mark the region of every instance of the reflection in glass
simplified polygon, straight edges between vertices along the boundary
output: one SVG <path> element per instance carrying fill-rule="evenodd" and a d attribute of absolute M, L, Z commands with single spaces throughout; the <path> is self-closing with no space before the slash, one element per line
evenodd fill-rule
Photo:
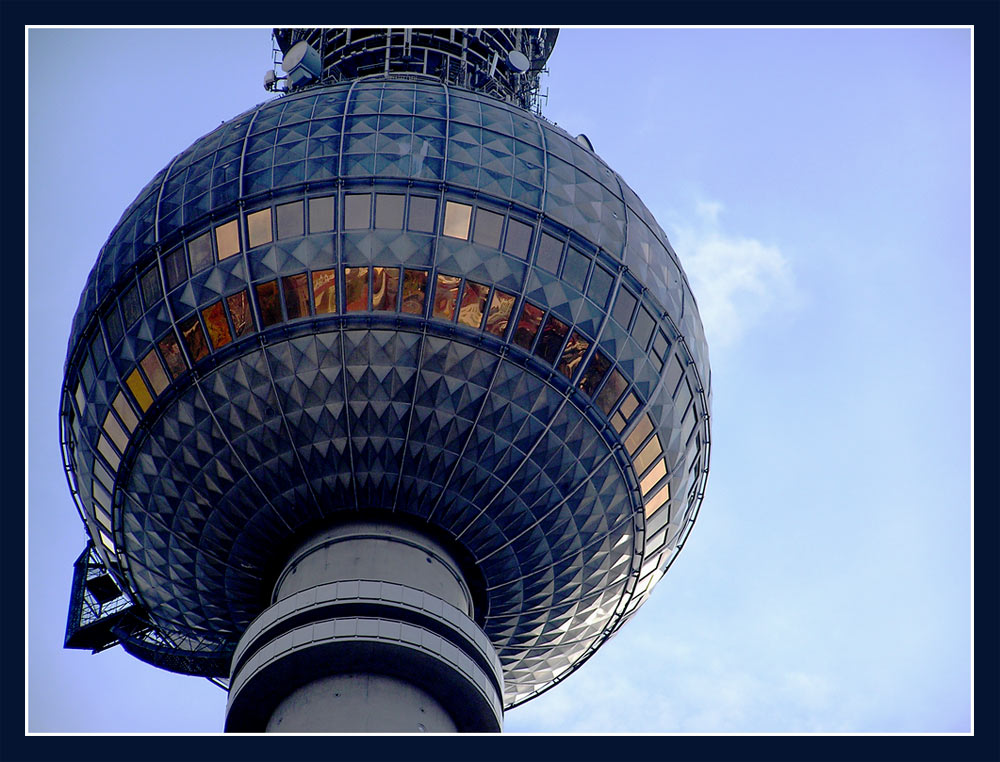
<path fill-rule="evenodd" d="M 604 377 L 612 363 L 598 350 L 593 355 L 578 385 L 581 390 L 589 396 L 593 397 L 595 391 Z"/>
<path fill-rule="evenodd" d="M 632 336 L 644 351 L 648 344 L 655 326 L 655 321 L 648 311 L 644 307 L 639 309 L 632 331 Z"/>
<path fill-rule="evenodd" d="M 172 289 L 187 279 L 186 263 L 183 249 L 178 248 L 166 256 L 163 261 L 164 266 L 164 270 L 168 291 Z"/>
<path fill-rule="evenodd" d="M 542 310 L 529 303 L 525 302 L 520 318 L 516 326 L 512 341 L 525 349 L 530 349 L 532 343 L 540 325 L 543 313 Z"/>
<path fill-rule="evenodd" d="M 202 316 L 208 331 L 208 335 L 213 349 L 218 349 L 231 342 L 232 338 L 222 301 L 213 304 L 205 308 L 201 312 Z"/>
<path fill-rule="evenodd" d="M 526 224 L 513 219 L 509 219 L 507 234 L 504 249 L 506 253 L 516 256 L 522 259 L 526 259 L 530 247 L 532 231 L 532 227 Z"/>
<path fill-rule="evenodd" d="M 137 286 L 133 285 L 121 296 L 121 303 L 122 313 L 126 327 L 130 327 L 138 320 L 142 313 Z"/>
<path fill-rule="evenodd" d="M 120 457 L 111 445 L 106 436 L 101 435 L 99 439 L 97 448 L 111 466 L 113 470 L 117 471 L 120 461 Z"/>
<path fill-rule="evenodd" d="M 653 436 L 647 444 L 635 457 L 634 461 L 634 465 L 636 472 L 641 474 L 657 458 L 662 454 L 662 448 L 658 436 Z"/>
<path fill-rule="evenodd" d="M 113 406 L 125 426 L 129 431 L 133 431 L 138 422 L 136 415 L 126 399 L 124 392 L 119 391 L 113 402 Z"/>
<path fill-rule="evenodd" d="M 397 306 L 397 300 L 399 280 L 399 268 L 373 267 L 373 290 L 372 301 L 374 310 L 382 310 L 395 311 Z"/>
<path fill-rule="evenodd" d="M 344 225 L 345 229 L 366 229 L 370 227 L 370 218 L 371 194 L 352 194 L 345 196 L 344 203 Z"/>
<path fill-rule="evenodd" d="M 550 364 L 555 364 L 564 340 L 568 331 L 568 325 L 551 314 L 547 318 L 535 350 L 535 355 L 541 358 Z"/>
<path fill-rule="evenodd" d="M 119 342 L 123 335 L 124 331 L 121 320 L 121 317 L 116 304 L 112 303 L 108 311 L 105 316 L 105 326 L 107 330 L 109 344 L 112 348 Z"/>
<path fill-rule="evenodd" d="M 645 496 L 666 474 L 666 468 L 665 461 L 661 458 L 652 469 L 640 482 L 640 492 Z"/>
<path fill-rule="evenodd" d="M 375 228 L 401 230 L 403 226 L 403 220 L 405 200 L 405 196 L 396 194 L 376 194 Z"/>
<path fill-rule="evenodd" d="M 106 416 L 102 427 L 117 448 L 119 452 L 124 452 L 128 442 L 128 436 L 122 428 L 113 414 L 109 411 Z"/>
<path fill-rule="evenodd" d="M 486 320 L 485 330 L 497 336 L 503 336 L 506 330 L 516 300 L 515 296 L 499 290 L 495 290 L 491 301 Z"/>
<path fill-rule="evenodd" d="M 620 411 L 623 416 L 627 419 L 631 417 L 636 408 L 638 407 L 639 401 L 634 393 L 630 393 L 621 404 Z"/>
<path fill-rule="evenodd" d="M 480 327 L 485 309 L 486 299 L 489 293 L 489 286 L 470 281 L 466 281 L 462 296 L 458 317 L 459 323 L 476 329 Z"/>
<path fill-rule="evenodd" d="M 409 208 L 408 229 L 417 232 L 433 233 L 435 229 L 436 199 L 427 197 L 417 196 L 411 196 Z"/>
<path fill-rule="evenodd" d="M 136 367 L 126 379 L 126 384 L 140 407 L 141 411 L 145 412 L 152 403 L 152 398 L 145 383 L 142 378 L 138 369 Z"/>
<path fill-rule="evenodd" d="M 218 257 L 220 261 L 239 253 L 240 249 L 238 220 L 235 219 L 216 228 L 216 242 L 218 253 Z M 268 231 L 270 227 L 270 210 L 266 210 L 268 217 Z"/>
<path fill-rule="evenodd" d="M 605 307 L 613 284 L 613 276 L 601 267 L 596 265 L 587 293 L 588 297 L 601 307 Z"/>
<path fill-rule="evenodd" d="M 539 245 L 536 257 L 536 265 L 553 274 L 557 273 L 561 257 L 563 242 L 546 233 L 543 232 Z"/>
<path fill-rule="evenodd" d="M 236 338 L 240 338 L 253 332 L 254 328 L 247 292 L 243 290 L 226 298 L 233 326 L 234 333 Z"/>
<path fill-rule="evenodd" d="M 625 380 L 618 370 L 614 370 L 611 374 L 595 401 L 599 408 L 603 411 L 605 415 L 609 415 L 614 405 L 623 392 L 627 385 Z"/>
<path fill-rule="evenodd" d="M 568 378 L 572 378 L 581 362 L 583 357 L 589 348 L 590 342 L 576 331 L 573 331 L 561 358 L 556 368 Z"/>
<path fill-rule="evenodd" d="M 193 240 L 188 242 L 188 250 L 191 273 L 195 273 L 207 267 L 212 264 L 212 250 L 210 233 L 206 233 Z"/>
<path fill-rule="evenodd" d="M 402 305 L 402 312 L 420 315 L 424 314 L 424 308 L 427 278 L 428 274 L 424 271 L 405 269 L 404 274 Z"/>
<path fill-rule="evenodd" d="M 175 379 L 185 371 L 187 367 L 186 361 L 175 336 L 171 333 L 160 340 L 158 345 L 164 357 L 171 375 Z"/>
<path fill-rule="evenodd" d="M 306 273 L 283 277 L 282 282 L 287 319 L 291 320 L 309 315 L 309 303 L 307 279 Z"/>
<path fill-rule="evenodd" d="M 93 470 L 94 474 L 109 492 L 113 489 L 114 481 L 113 477 L 108 472 L 99 461 L 95 461 Z"/>
<path fill-rule="evenodd" d="M 336 313 L 336 270 L 327 270 L 313 271 L 312 276 L 313 299 L 316 314 Z"/>
<path fill-rule="evenodd" d="M 303 234 L 303 201 L 295 201 L 295 202 L 279 205 L 276 208 L 277 237 L 280 239 L 299 236 Z"/>
<path fill-rule="evenodd" d="M 669 342 L 664 332 L 660 329 L 657 333 L 652 346 L 654 352 L 661 361 L 666 360 L 666 355 L 669 349 Z"/>
<path fill-rule="evenodd" d="M 469 227 L 471 219 L 471 206 L 447 200 L 446 205 L 444 226 L 443 233 L 446 236 L 467 240 L 469 232 Z"/>
<path fill-rule="evenodd" d="M 347 267 L 345 271 L 345 311 L 363 311 L 368 309 L 369 283 L 369 267 Z"/>
<path fill-rule="evenodd" d="M 162 296 L 162 291 L 158 269 L 154 266 L 146 271 L 141 277 L 141 288 L 144 302 L 147 309 L 156 303 Z"/>
<path fill-rule="evenodd" d="M 452 320 L 454 316 L 460 280 L 459 276 L 438 275 L 433 304 L 433 317 L 448 320 Z"/>
<path fill-rule="evenodd" d="M 309 229 L 311 233 L 332 231 L 334 228 L 334 196 L 325 196 L 327 197 L 309 198 Z"/>
<path fill-rule="evenodd" d="M 193 316 L 180 325 L 182 335 L 192 358 L 196 363 L 208 355 L 209 351 L 208 345 L 201 325 L 197 316 Z"/>
<path fill-rule="evenodd" d="M 670 493 L 669 482 L 667 482 L 653 495 L 646 501 L 644 509 L 645 515 L 647 519 L 669 501 Z"/>
<path fill-rule="evenodd" d="M 155 350 L 151 349 L 141 361 L 140 364 L 156 395 L 160 394 L 165 390 L 169 383 L 161 362 Z"/>
<path fill-rule="evenodd" d="M 504 217 L 481 208 L 477 210 L 473 236 L 473 242 L 494 249 L 499 249 Z"/>
<path fill-rule="evenodd" d="M 276 279 L 256 285 L 257 296 L 260 312 L 262 322 L 265 327 L 281 322 L 283 318 Z"/>
<path fill-rule="evenodd" d="M 262 210 L 252 213 L 247 216 L 247 230 L 249 247 L 252 248 L 272 242 L 271 213 L 270 207 Z M 220 259 L 223 259 L 221 244 L 220 246 Z"/>
<path fill-rule="evenodd" d="M 624 444 L 626 449 L 630 455 L 634 455 L 639 446 L 653 430 L 653 424 L 649 416 L 647 415 L 642 417 L 626 439 Z"/>

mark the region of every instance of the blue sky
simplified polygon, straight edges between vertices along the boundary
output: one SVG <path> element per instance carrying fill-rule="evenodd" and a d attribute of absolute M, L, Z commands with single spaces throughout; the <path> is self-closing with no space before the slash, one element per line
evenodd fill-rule
<path fill-rule="evenodd" d="M 599 155 L 623 176 L 663 224 L 691 280 L 709 336 L 714 390 L 711 473 L 704 505 L 690 540 L 647 604 L 622 631 L 566 682 L 505 716 L 506 732 L 961 732 L 970 730 L 971 334 L 970 126 L 970 31 L 966 29 L 564 29 L 551 56 L 544 115 L 572 133 L 587 133 Z M 270 97 L 261 85 L 270 60 L 270 30 L 34 30 L 29 31 L 28 482 L 28 730 L 36 732 L 216 732 L 222 727 L 226 694 L 204 680 L 167 674 L 114 649 L 95 656 L 61 649 L 72 567 L 86 540 L 62 474 L 57 432 L 58 393 L 70 324 L 87 274 L 122 211 L 151 177 L 175 155 L 221 122 Z"/>

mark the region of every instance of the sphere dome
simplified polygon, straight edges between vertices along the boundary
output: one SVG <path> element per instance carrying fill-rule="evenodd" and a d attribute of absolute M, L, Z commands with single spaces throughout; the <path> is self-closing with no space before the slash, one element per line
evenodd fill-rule
<path fill-rule="evenodd" d="M 143 614 L 148 627 L 124 647 L 171 670 L 223 676 L 236 641 L 266 606 L 276 575 L 304 535 L 352 516 L 391 516 L 420 527 L 448 546 L 470 580 L 476 619 L 500 656 L 507 708 L 527 700 L 570 674 L 637 610 L 676 555 L 698 512 L 708 471 L 710 374 L 702 325 L 689 285 L 665 234 L 633 191 L 588 146 L 537 115 L 478 93 L 417 76 L 388 75 L 312 87 L 263 103 L 213 130 L 175 158 L 143 189 L 112 232 L 86 284 L 70 336 L 61 407 L 63 454 L 77 506 L 110 572 Z"/>

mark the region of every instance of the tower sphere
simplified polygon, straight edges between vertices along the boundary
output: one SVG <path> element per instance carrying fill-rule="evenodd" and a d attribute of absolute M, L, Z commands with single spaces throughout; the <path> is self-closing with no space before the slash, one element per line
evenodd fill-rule
<path fill-rule="evenodd" d="M 63 453 L 72 491 L 94 546 L 89 559 L 115 583 L 102 596 L 92 573 L 80 594 L 122 600 L 88 648 L 120 643 L 137 657 L 174 671 L 227 679 L 241 638 L 255 626 L 309 540 L 348 527 L 388 526 L 402 538 L 420 534 L 464 583 L 468 612 L 498 657 L 504 707 L 516 706 L 565 678 L 631 617 L 673 560 L 697 514 L 708 472 L 710 383 L 707 349 L 697 307 L 677 256 L 647 207 L 589 145 L 531 111 L 515 85 L 524 54 L 495 89 L 409 71 L 363 69 L 309 80 L 217 127 L 169 161 L 139 194 L 114 228 L 87 281 L 70 335 L 61 403 Z M 76 638 L 90 625 L 77 616 Z M 277 35 L 285 50 L 298 40 Z"/>

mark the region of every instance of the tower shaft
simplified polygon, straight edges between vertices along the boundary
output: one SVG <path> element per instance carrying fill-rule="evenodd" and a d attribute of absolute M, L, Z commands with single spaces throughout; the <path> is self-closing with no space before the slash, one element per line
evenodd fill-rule
<path fill-rule="evenodd" d="M 380 522 L 351 522 L 317 534 L 295 551 L 277 580 L 271 606 L 249 625 L 234 654 L 226 731 L 309 732 L 411 732 L 500 731 L 502 713 L 502 672 L 490 641 L 473 620 L 473 600 L 459 566 L 440 543 L 411 528 Z"/>

